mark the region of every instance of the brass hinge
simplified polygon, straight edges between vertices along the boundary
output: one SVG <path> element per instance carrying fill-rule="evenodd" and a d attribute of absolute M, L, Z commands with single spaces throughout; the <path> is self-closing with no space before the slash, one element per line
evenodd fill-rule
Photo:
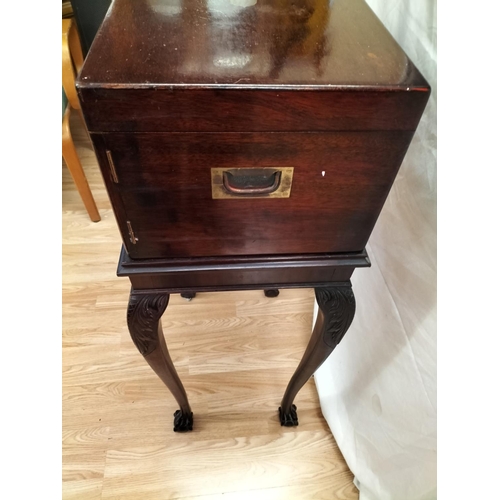
<path fill-rule="evenodd" d="M 132 244 L 136 244 L 137 241 L 139 241 L 138 238 L 136 238 L 130 221 L 127 221 L 127 225 L 129 234 L 130 240 Z"/>
<path fill-rule="evenodd" d="M 110 168 L 112 178 L 115 183 L 118 183 L 119 181 L 117 175 L 115 166 L 113 160 L 112 155 L 110 150 L 106 150 L 106 153 L 108 161 Z"/>

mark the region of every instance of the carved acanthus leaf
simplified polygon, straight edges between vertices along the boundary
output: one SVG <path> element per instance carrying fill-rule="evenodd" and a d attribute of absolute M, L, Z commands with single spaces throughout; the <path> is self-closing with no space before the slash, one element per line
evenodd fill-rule
<path fill-rule="evenodd" d="M 338 287 L 318 288 L 315 289 L 316 298 L 318 305 L 325 317 L 324 341 L 329 346 L 334 347 L 340 342 L 351 324 L 355 313 L 355 300 L 354 295 L 350 286 L 336 286 Z"/>
<path fill-rule="evenodd" d="M 169 298 L 169 294 L 139 294 L 132 291 L 130 295 L 129 303 L 127 313 L 127 321 L 132 339 L 141 354 L 145 356 L 155 350 L 158 344 L 158 323 L 168 304 Z"/>

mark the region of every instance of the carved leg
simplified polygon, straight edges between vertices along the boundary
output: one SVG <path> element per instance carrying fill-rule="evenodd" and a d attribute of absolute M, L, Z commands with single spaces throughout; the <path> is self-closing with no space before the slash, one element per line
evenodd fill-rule
<path fill-rule="evenodd" d="M 196 293 L 194 292 L 184 292 L 180 294 L 182 298 L 187 299 L 185 300 L 191 301 L 196 295 Z"/>
<path fill-rule="evenodd" d="M 340 285 L 333 287 L 315 289 L 316 298 L 319 308 L 317 319 L 308 345 L 301 361 L 290 381 L 283 397 L 279 411 L 281 426 L 291 426 L 298 425 L 296 406 L 292 404 L 295 396 L 307 381 L 328 357 L 341 340 L 351 324 L 355 314 L 355 300 L 350 283 L 346 285 Z"/>
<path fill-rule="evenodd" d="M 278 296 L 279 294 L 279 290 L 277 289 L 265 289 L 264 292 L 265 296 L 269 298 L 274 298 Z"/>
<path fill-rule="evenodd" d="M 134 343 L 147 362 L 169 389 L 181 408 L 174 413 L 174 431 L 178 432 L 192 430 L 193 424 L 193 417 L 186 393 L 170 357 L 164 337 L 160 319 L 168 304 L 170 294 L 152 293 L 139 293 L 132 289 L 130 295 L 127 314 L 127 321 L 129 330 Z"/>

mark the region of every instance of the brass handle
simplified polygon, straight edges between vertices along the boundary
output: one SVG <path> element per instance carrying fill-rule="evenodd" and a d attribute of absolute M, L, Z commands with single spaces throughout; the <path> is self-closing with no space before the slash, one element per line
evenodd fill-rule
<path fill-rule="evenodd" d="M 290 196 L 294 167 L 245 167 L 243 168 L 211 168 L 212 199 L 220 199 L 245 200 L 263 198 L 289 198 Z"/>
<path fill-rule="evenodd" d="M 281 172 L 278 170 L 251 168 L 247 169 L 227 170 L 223 172 L 223 186 L 230 194 L 243 196 L 271 194 L 279 188 L 281 179 Z"/>

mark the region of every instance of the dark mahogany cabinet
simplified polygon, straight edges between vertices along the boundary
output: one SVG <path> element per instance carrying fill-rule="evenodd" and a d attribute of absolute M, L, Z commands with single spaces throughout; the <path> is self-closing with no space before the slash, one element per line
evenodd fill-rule
<path fill-rule="evenodd" d="M 430 86 L 363 0 L 226 1 L 208 0 L 114 0 L 96 37 L 77 82 L 81 104 L 123 240 L 118 275 L 130 277 L 132 287 L 127 321 L 135 344 L 175 396 L 181 408 L 175 415 L 175 430 L 190 430 L 193 420 L 186 394 L 172 364 L 161 331 L 160 319 L 172 292 L 192 297 L 199 291 L 263 288 L 270 297 L 281 287 L 314 287 L 320 311 L 310 344 L 286 391 L 279 411 L 282 425 L 298 424 L 293 397 L 340 341 L 354 317 L 354 298 L 349 280 L 355 268 L 370 266 L 364 250 L 430 96 Z"/>

